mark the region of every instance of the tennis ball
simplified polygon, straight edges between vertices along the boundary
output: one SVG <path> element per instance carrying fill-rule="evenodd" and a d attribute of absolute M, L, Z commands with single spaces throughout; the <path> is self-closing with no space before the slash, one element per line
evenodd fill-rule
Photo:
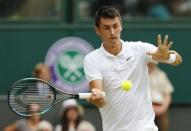
<path fill-rule="evenodd" d="M 121 86 L 121 87 L 124 91 L 128 91 L 131 90 L 132 86 L 132 83 L 130 81 L 126 80 L 124 82 L 123 80 L 120 86 Z"/>

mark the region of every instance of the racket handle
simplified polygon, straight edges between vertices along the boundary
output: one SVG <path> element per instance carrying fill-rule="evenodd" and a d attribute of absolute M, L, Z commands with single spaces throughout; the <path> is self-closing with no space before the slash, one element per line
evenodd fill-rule
<path fill-rule="evenodd" d="M 91 97 L 92 93 L 79 93 L 79 99 L 87 99 Z M 102 92 L 103 97 L 107 96 L 106 95 L 105 92 Z"/>
<path fill-rule="evenodd" d="M 79 99 L 87 99 L 91 97 L 91 93 L 79 93 Z"/>

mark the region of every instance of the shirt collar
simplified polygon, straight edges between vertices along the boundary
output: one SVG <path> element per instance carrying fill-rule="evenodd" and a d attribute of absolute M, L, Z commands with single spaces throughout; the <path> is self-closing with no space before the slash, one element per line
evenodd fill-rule
<path fill-rule="evenodd" d="M 105 50 L 104 46 L 103 48 L 103 42 L 100 48 L 100 51 L 105 55 L 112 58 L 122 56 L 124 55 L 124 44 L 125 44 L 123 40 L 120 40 L 122 45 L 122 49 L 118 55 L 116 55 L 116 56 L 112 54 Z"/>

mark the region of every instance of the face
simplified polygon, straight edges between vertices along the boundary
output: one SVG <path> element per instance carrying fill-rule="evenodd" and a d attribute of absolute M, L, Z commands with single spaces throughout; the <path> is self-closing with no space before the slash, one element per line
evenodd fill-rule
<path fill-rule="evenodd" d="M 99 27 L 96 27 L 96 32 L 101 38 L 103 42 L 105 47 L 111 48 L 117 46 L 115 45 L 120 43 L 120 37 L 122 29 L 121 22 L 119 18 L 120 17 L 116 17 L 112 19 L 106 18 L 102 18 L 100 19 L 100 23 Z"/>
<path fill-rule="evenodd" d="M 30 107 L 29 111 L 32 113 L 34 113 L 38 112 L 40 108 L 39 105 L 35 104 L 31 104 Z M 40 119 L 40 116 L 38 115 L 34 115 L 36 116 L 32 116 L 31 115 L 30 120 L 37 121 L 37 123 Z"/>
<path fill-rule="evenodd" d="M 41 79 L 48 81 L 50 80 L 50 74 L 49 69 L 44 67 L 44 68 L 41 69 L 39 75 L 37 76 Z"/>
<path fill-rule="evenodd" d="M 72 108 L 68 110 L 67 114 L 67 118 L 71 121 L 76 121 L 78 117 L 78 113 L 76 109 L 74 108 Z"/>

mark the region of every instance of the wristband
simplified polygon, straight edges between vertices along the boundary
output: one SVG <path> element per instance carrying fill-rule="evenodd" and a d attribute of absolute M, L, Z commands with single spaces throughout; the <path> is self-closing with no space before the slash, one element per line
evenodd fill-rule
<path fill-rule="evenodd" d="M 175 62 L 176 58 L 176 54 L 170 54 L 170 56 L 168 60 L 166 62 L 171 64 Z"/>

